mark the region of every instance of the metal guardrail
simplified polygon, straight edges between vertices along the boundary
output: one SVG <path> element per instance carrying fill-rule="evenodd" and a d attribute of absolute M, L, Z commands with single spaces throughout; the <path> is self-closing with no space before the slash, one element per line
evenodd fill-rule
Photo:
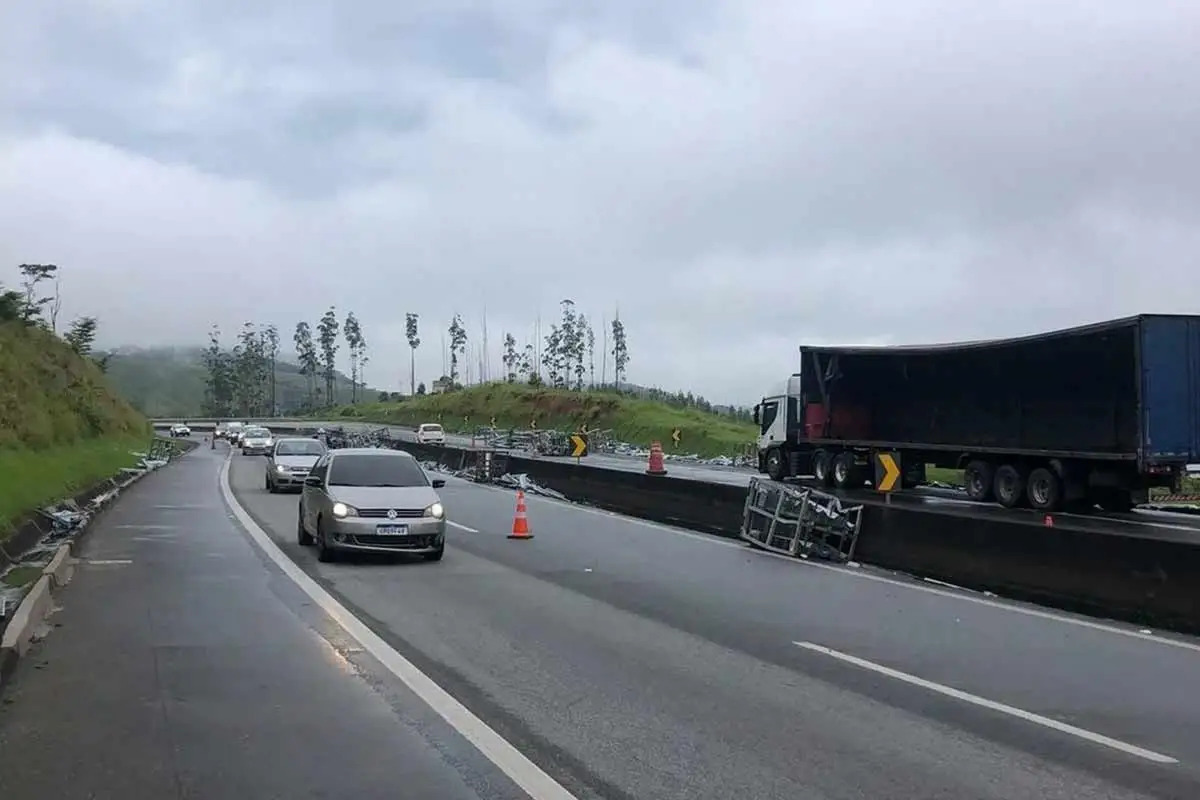
<path fill-rule="evenodd" d="M 844 563 L 852 560 L 861 526 L 863 506 L 844 506 L 838 497 L 813 489 L 782 484 L 755 477 L 751 479 L 745 503 L 741 538 L 767 550 L 791 556 L 813 557 Z"/>

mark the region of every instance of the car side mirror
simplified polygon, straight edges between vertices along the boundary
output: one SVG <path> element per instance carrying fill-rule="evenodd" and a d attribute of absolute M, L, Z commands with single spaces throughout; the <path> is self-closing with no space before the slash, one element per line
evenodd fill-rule
<path fill-rule="evenodd" d="M 446 484 L 445 479 L 436 478 L 431 480 L 431 484 L 434 489 L 443 488 Z"/>
<path fill-rule="evenodd" d="M 310 475 L 305 477 L 304 481 L 304 485 L 319 488 L 322 486 L 322 480 L 320 476 Z"/>

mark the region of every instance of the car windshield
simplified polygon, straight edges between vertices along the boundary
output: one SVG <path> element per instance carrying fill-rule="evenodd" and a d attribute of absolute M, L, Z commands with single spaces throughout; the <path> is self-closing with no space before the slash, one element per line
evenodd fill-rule
<path fill-rule="evenodd" d="M 439 425 L 427 424 L 429 425 L 423 425 L 422 428 L 425 432 L 442 432 L 442 427 Z"/>
<path fill-rule="evenodd" d="M 429 482 L 425 472 L 414 459 L 400 455 L 345 455 L 333 458 L 328 482 L 330 486 L 390 487 L 409 487 L 428 486 Z"/>
<path fill-rule="evenodd" d="M 316 456 L 322 455 L 325 451 L 321 443 L 315 440 L 282 440 L 276 446 L 275 455 L 280 456 L 297 456 L 301 455 Z"/>
<path fill-rule="evenodd" d="M 267 438 L 271 435 L 266 429 L 258 428 L 251 428 L 246 431 L 245 434 L 247 438 Z"/>

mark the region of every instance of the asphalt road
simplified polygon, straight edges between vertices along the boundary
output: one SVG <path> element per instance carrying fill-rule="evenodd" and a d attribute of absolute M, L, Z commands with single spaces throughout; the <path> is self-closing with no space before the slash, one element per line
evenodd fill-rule
<path fill-rule="evenodd" d="M 49 618 L 50 634 L 23 659 L 0 701 L 0 796 L 6 800 L 234 800 L 329 798 L 379 799 L 516 800 L 527 796 L 422 701 L 365 654 L 276 567 L 263 558 L 229 516 L 217 486 L 219 455 L 201 448 L 170 467 L 148 476 L 124 494 L 89 533 L 74 579 L 54 601 L 62 608 Z"/>
<path fill-rule="evenodd" d="M 763 798 L 1194 798 L 1200 795 L 1200 642 L 1121 633 L 1083 619 L 941 590 L 872 572 L 802 563 L 749 550 L 739 544 L 530 496 L 532 541 L 508 541 L 514 494 L 451 479 L 443 493 L 454 527 L 445 561 L 435 563 L 364 559 L 324 566 L 295 542 L 297 497 L 263 492 L 261 458 L 233 456 L 231 479 L 237 498 L 283 550 L 393 645 L 581 798 Z"/>

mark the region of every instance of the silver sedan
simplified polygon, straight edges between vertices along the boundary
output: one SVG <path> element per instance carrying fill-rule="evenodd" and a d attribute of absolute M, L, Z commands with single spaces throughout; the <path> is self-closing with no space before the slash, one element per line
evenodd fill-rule
<path fill-rule="evenodd" d="M 305 479 L 298 511 L 297 531 L 298 541 L 303 546 L 317 544 L 319 561 L 334 561 L 339 551 L 358 551 L 404 553 L 424 556 L 427 560 L 440 560 L 444 554 L 446 521 L 444 508 L 437 490 L 446 484 L 442 479 L 431 479 L 412 455 L 403 451 L 368 448 L 331 450 L 319 459 Z"/>
<path fill-rule="evenodd" d="M 319 441 L 313 439 L 296 437 L 277 440 L 268 456 L 265 478 L 265 488 L 272 493 L 287 489 L 302 489 L 304 481 L 317 461 L 327 452 L 326 447 Z"/>

